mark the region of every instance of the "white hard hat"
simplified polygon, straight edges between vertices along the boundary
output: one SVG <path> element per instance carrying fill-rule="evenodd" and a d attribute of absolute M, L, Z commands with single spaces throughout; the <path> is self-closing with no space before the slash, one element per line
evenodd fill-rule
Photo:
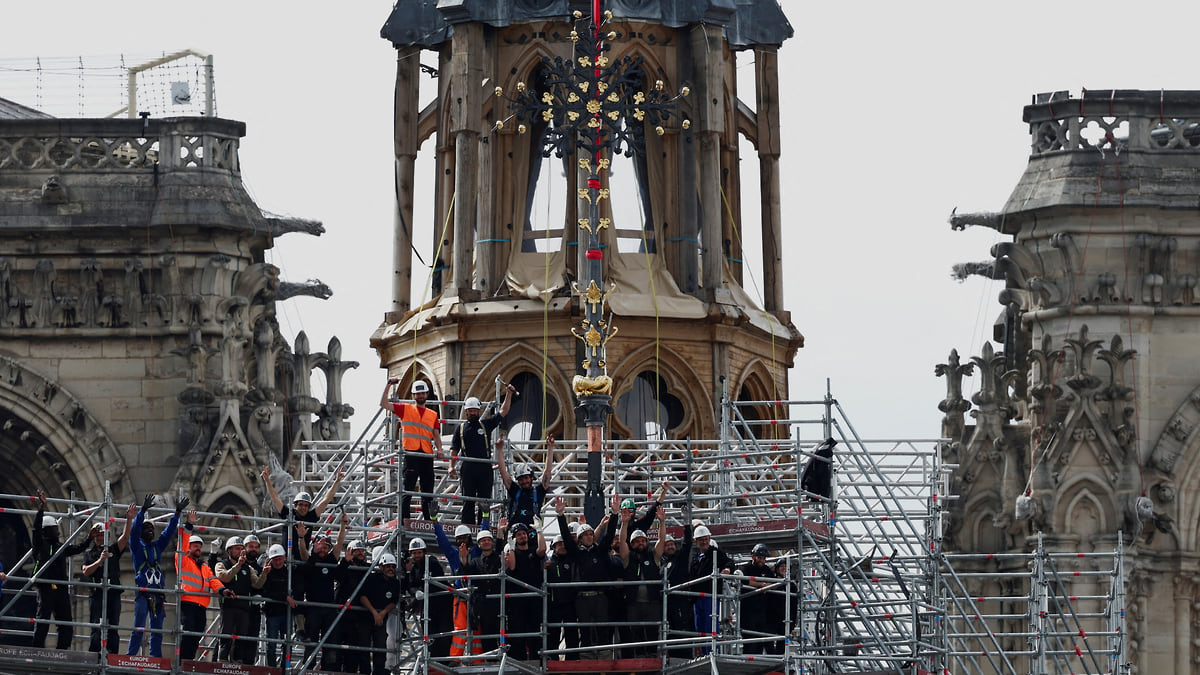
<path fill-rule="evenodd" d="M 302 502 L 307 502 L 311 504 L 312 500 L 311 496 L 308 492 L 302 491 L 297 493 L 293 501 L 295 503 Z"/>
<path fill-rule="evenodd" d="M 676 540 L 673 535 L 672 535 L 668 533 L 665 538 L 665 542 L 675 542 Z"/>
<path fill-rule="evenodd" d="M 646 534 L 642 529 L 634 530 L 630 536 L 630 541 L 640 538 L 647 538 Z"/>
<path fill-rule="evenodd" d="M 475 409 L 477 410 L 482 408 L 481 402 L 479 398 L 473 396 L 468 398 L 464 401 L 463 408 L 465 410 Z"/>
<path fill-rule="evenodd" d="M 361 540 L 355 540 L 351 541 L 347 547 L 347 551 L 359 550 L 363 550 L 368 548 L 366 542 Z"/>
<path fill-rule="evenodd" d="M 260 543 L 259 538 L 254 534 L 248 534 L 243 540 L 243 545 L 247 545 L 252 542 L 255 543 Z"/>
<path fill-rule="evenodd" d="M 283 546 L 279 544 L 274 544 L 269 547 L 267 555 L 268 558 L 284 557 L 286 556 L 286 552 Z"/>
<path fill-rule="evenodd" d="M 229 550 L 231 548 L 235 546 L 239 546 L 244 545 L 242 539 L 236 536 L 232 536 L 225 543 L 225 550 Z"/>
<path fill-rule="evenodd" d="M 486 538 L 489 539 L 493 539 L 493 535 L 490 531 L 485 529 L 486 530 L 480 530 L 476 538 L 481 541 Z"/>
<path fill-rule="evenodd" d="M 551 540 L 550 545 L 552 546 L 556 545 L 560 543 L 564 543 L 564 538 L 560 535 L 555 535 Z"/>
<path fill-rule="evenodd" d="M 712 536 L 709 530 L 705 525 L 700 525 L 695 527 L 693 534 L 694 538 L 707 537 Z"/>
<path fill-rule="evenodd" d="M 102 522 L 98 522 L 92 525 L 91 532 L 99 531 L 103 532 L 107 530 L 106 524 Z"/>
<path fill-rule="evenodd" d="M 454 533 L 454 537 L 457 538 L 463 536 L 471 536 L 471 529 L 468 525 L 460 524 L 455 529 Z"/>
<path fill-rule="evenodd" d="M 577 536 L 582 536 L 582 535 L 590 532 L 594 533 L 594 527 L 587 523 L 583 523 L 579 525 Z"/>
<path fill-rule="evenodd" d="M 579 532 L 580 528 L 580 524 L 577 522 L 571 522 L 568 524 L 568 528 L 573 536 L 577 536 Z"/>
<path fill-rule="evenodd" d="M 411 393 L 415 394 L 418 393 L 429 393 L 429 387 L 427 383 L 422 380 L 416 380 L 413 384 L 411 388 Z"/>
<path fill-rule="evenodd" d="M 397 563 L 395 555 L 384 552 L 380 557 L 378 564 L 381 567 L 389 565 L 395 566 Z"/>
<path fill-rule="evenodd" d="M 516 474 L 517 478 L 528 475 L 533 477 L 536 473 L 532 465 L 527 463 L 522 463 L 518 468 Z"/>
<path fill-rule="evenodd" d="M 196 545 L 203 545 L 204 541 L 201 537 L 195 536 L 189 536 L 189 547 Z"/>
<path fill-rule="evenodd" d="M 410 542 L 409 547 L 409 551 L 422 550 L 426 549 L 426 545 L 423 539 L 419 538 L 413 538 Z"/>
<path fill-rule="evenodd" d="M 57 527 L 59 523 L 57 519 L 52 516 L 44 515 L 42 519 L 41 527 L 46 528 Z"/>

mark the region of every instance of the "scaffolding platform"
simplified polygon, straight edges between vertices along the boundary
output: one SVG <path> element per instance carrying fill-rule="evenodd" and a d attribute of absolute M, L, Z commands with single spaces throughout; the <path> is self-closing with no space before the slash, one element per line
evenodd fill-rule
<path fill-rule="evenodd" d="M 664 530 L 680 542 L 685 528 L 700 521 L 739 567 L 753 544 L 766 543 L 772 576 L 719 570 L 677 585 L 644 579 L 666 601 L 695 603 L 698 619 L 685 629 L 655 618 L 636 623 L 619 614 L 606 622 L 544 621 L 523 636 L 536 644 L 537 661 L 518 661 L 505 603 L 524 598 L 547 607 L 550 589 L 589 585 L 545 577 L 532 587 L 505 574 L 473 575 L 452 568 L 439 582 L 427 574 L 393 614 L 387 655 L 395 673 L 461 675 L 504 673 L 587 673 L 891 675 L 1116 673 L 1127 663 L 1123 548 L 1085 553 L 1047 549 L 1039 537 L 1029 539 L 1030 550 L 973 555 L 942 551 L 942 530 L 952 468 L 941 463 L 942 440 L 870 440 L 859 437 L 834 398 L 817 401 L 722 402 L 721 439 L 605 440 L 601 463 L 609 498 L 634 497 L 640 514 L 666 481 Z M 452 532 L 464 500 L 444 461 L 434 462 L 440 481 L 431 495 L 404 491 L 396 421 L 381 412 L 356 442 L 318 442 L 296 451 L 294 490 L 323 495 L 344 474 L 337 496 L 313 529 L 369 542 L 376 564 L 388 552 L 402 560 L 413 537 L 432 540 L 433 521 L 399 517 L 403 497 L 434 499 L 442 525 Z M 281 670 L 204 661 L 118 657 L 103 661 L 83 650 L 90 625 L 76 620 L 74 650 L 44 650 L 0 645 L 0 673 L 214 672 L 270 675 Z M 481 596 L 458 589 L 480 583 L 500 584 L 488 597 L 499 603 L 500 628 L 488 634 L 475 624 L 434 634 L 426 617 L 438 597 L 478 603 Z M 581 518 L 590 457 L 580 441 L 559 441 L 552 468 L 551 494 L 564 498 L 568 520 Z M 263 545 L 283 542 L 294 521 L 260 516 L 202 513 L 196 531 L 207 540 L 256 532 Z M 2 639 L 25 639 L 33 625 L 27 608 L 18 613 L 15 595 L 32 596 L 38 575 L 24 559 L 11 569 L 0 619 Z M 315 672 L 315 653 L 366 647 L 324 639 L 302 645 L 294 634 L 271 640 L 255 634 L 258 664 L 270 642 L 293 654 L 288 672 Z M 55 498 L 48 513 L 63 518 L 72 539 L 101 518 L 111 523 L 122 505 Z M 828 438 L 837 439 L 827 497 L 803 489 L 800 478 Z M 660 658 L 594 661 L 558 661 L 564 654 L 616 648 L 648 648 Z M 512 464 L 545 462 L 546 450 L 540 441 L 508 439 L 501 461 Z M 596 629 L 603 638 L 587 647 L 552 644 L 550 628 Z M 764 597 L 784 608 L 778 623 L 765 628 L 745 605 Z M 217 613 L 210 611 L 198 658 L 210 657 L 223 635 Z M 471 650 L 457 662 L 431 654 L 438 640 L 452 639 Z M 164 653 L 171 654 L 184 634 L 177 616 L 164 626 Z M 86 596 L 99 585 L 74 581 L 75 617 L 85 617 Z M 557 524 L 550 498 L 534 524 L 548 535 Z M 496 492 L 484 504 L 495 517 L 506 498 L 497 480 Z M 507 636 L 505 647 L 481 655 L 474 645 Z M 164 592 L 170 613 L 181 592 L 169 582 Z M 151 509 L 160 528 L 173 509 L 165 505 Z M 127 613 L 122 621 L 101 620 L 128 636 Z M 648 630 L 635 642 L 628 629 Z M 710 603 L 714 611 L 701 616 L 701 603 Z M 336 605 L 339 618 L 352 608 Z M 16 503 L 28 497 L 0 495 Z"/>
<path fill-rule="evenodd" d="M 782 675 L 786 670 L 785 660 L 758 656 L 716 656 L 695 659 L 677 664 L 671 664 L 663 671 L 664 675 L 693 675 L 710 674 L 715 672 L 721 675 Z"/>

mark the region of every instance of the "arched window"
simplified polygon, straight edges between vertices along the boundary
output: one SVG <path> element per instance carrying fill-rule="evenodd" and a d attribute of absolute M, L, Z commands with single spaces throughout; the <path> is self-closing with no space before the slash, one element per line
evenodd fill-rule
<path fill-rule="evenodd" d="M 540 377 L 528 372 L 521 372 L 511 380 L 511 384 L 517 389 L 518 395 L 511 405 L 507 419 L 507 430 L 510 440 L 517 443 L 541 440 L 543 436 L 543 431 L 548 424 L 553 424 L 559 415 L 559 404 L 553 396 L 545 392 Z"/>
<path fill-rule="evenodd" d="M 659 375 L 652 371 L 642 371 L 636 378 L 630 391 L 619 398 L 616 407 L 616 413 L 622 421 L 631 431 L 635 440 L 661 441 L 668 439 L 670 430 L 679 426 L 683 419 L 684 413 L 682 402 L 668 390 L 667 382 Z M 656 449 L 656 444 L 650 442 L 648 449 Z"/>
<path fill-rule="evenodd" d="M 550 129 L 550 123 L 539 119 L 533 121 L 527 135 L 520 137 L 530 144 L 528 151 L 528 176 L 524 222 L 521 241 L 521 252 L 526 253 L 541 253 L 557 251 L 562 247 L 562 236 L 567 210 L 569 157 L 554 157 L 552 152 L 544 151 L 545 139 Z M 540 66 L 531 73 L 530 81 L 534 91 L 544 91 L 548 89 L 546 68 Z"/>

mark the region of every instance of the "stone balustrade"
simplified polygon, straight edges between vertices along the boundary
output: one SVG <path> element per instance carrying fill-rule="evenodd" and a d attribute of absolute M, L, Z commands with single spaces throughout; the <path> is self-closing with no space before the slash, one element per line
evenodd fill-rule
<path fill-rule="evenodd" d="M 1035 103 L 1024 108 L 1024 119 L 1030 126 L 1032 155 L 1075 150 L 1107 150 L 1120 151 L 1126 149 L 1167 152 L 1200 152 L 1200 91 L 1084 90 L 1080 98 L 1072 98 L 1065 92 L 1036 95 Z"/>
<path fill-rule="evenodd" d="M 219 172 L 236 177 L 240 175 L 238 148 L 240 139 L 245 133 L 245 123 L 230 120 L 202 118 L 135 119 L 48 119 L 10 120 L 0 124 L 0 171 L 97 172 L 139 171 L 155 165 L 160 172 L 183 171 Z"/>

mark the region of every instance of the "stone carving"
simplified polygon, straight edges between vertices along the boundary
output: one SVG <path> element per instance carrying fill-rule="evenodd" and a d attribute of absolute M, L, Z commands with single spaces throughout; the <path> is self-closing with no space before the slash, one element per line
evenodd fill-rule
<path fill-rule="evenodd" d="M 1178 240 L 1173 237 L 1160 237 L 1142 233 L 1135 236 L 1134 243 L 1138 264 L 1136 282 L 1139 286 L 1133 300 L 1143 303 L 1155 305 L 1170 304 L 1179 304 L 1174 268 L 1174 254 L 1178 248 Z"/>
<path fill-rule="evenodd" d="M 312 415 L 319 413 L 321 409 L 321 403 L 311 395 L 311 386 L 310 381 L 312 370 L 317 367 L 327 358 L 325 354 L 309 352 L 309 344 L 306 332 L 300 331 L 294 341 L 292 364 L 292 387 L 289 403 L 292 413 L 292 429 L 289 447 L 300 447 L 303 442 L 314 440 L 312 424 Z"/>
<path fill-rule="evenodd" d="M 1165 425 L 1162 433 L 1152 448 L 1148 462 L 1150 466 L 1168 476 L 1174 475 L 1179 460 L 1185 450 L 1193 444 L 1197 429 L 1200 428 L 1200 388 L 1197 388 L 1181 403 Z"/>
<path fill-rule="evenodd" d="M 87 327 L 100 325 L 100 313 L 101 301 L 105 294 L 103 275 L 99 260 L 95 258 L 85 258 L 80 265 L 81 292 L 77 318 L 80 325 Z"/>
<path fill-rule="evenodd" d="M 332 289 L 318 279 L 311 279 L 303 283 L 283 282 L 279 283 L 278 292 L 278 300 L 284 300 L 299 296 L 306 296 L 315 297 L 321 299 L 327 299 L 331 297 L 333 293 Z"/>
<path fill-rule="evenodd" d="M 939 364 L 935 366 L 935 375 L 939 377 L 946 377 L 947 392 L 946 396 L 938 405 L 938 409 L 944 413 L 942 424 L 942 436 L 956 441 L 961 440 L 964 427 L 964 413 L 971 409 L 971 404 L 962 397 L 962 378 L 974 374 L 974 364 L 960 364 L 960 358 L 957 350 L 953 349 L 950 353 L 947 364 Z"/>
<path fill-rule="evenodd" d="M 182 297 L 183 291 L 178 263 L 176 257 L 171 254 L 162 254 L 156 260 L 162 282 L 162 288 L 165 299 L 165 312 L 164 321 L 169 325 L 186 324 L 185 309 L 185 304 Z"/>
<path fill-rule="evenodd" d="M 342 380 L 346 371 L 359 367 L 358 361 L 341 361 L 342 349 L 340 340 L 334 336 L 329 342 L 327 355 L 324 360 L 316 364 L 326 375 L 326 402 L 320 412 L 320 431 L 323 440 L 346 440 L 342 431 L 344 421 L 354 414 L 354 409 L 342 401 Z"/>
<path fill-rule="evenodd" d="M 221 302 L 223 336 L 220 342 L 220 350 L 222 357 L 222 385 L 230 390 L 230 394 L 239 396 L 246 391 L 245 376 L 245 348 L 250 341 L 244 334 L 244 325 L 243 316 L 247 302 L 244 297 L 236 296 Z"/>
<path fill-rule="evenodd" d="M 143 262 L 136 258 L 125 259 L 124 266 L 125 272 L 124 291 L 125 291 L 123 304 L 128 322 L 144 325 L 148 323 L 145 310 L 145 303 L 146 293 Z"/>
<path fill-rule="evenodd" d="M 55 324 L 57 320 L 57 304 L 55 296 L 55 288 L 56 274 L 52 260 L 43 258 L 38 261 L 34 269 L 34 293 L 31 311 L 26 324 L 30 327 L 49 327 Z"/>
<path fill-rule="evenodd" d="M 255 373 L 251 397 L 255 402 L 274 401 L 278 393 L 276 386 L 276 360 L 284 345 L 278 333 L 278 326 L 273 316 L 260 316 L 255 323 L 253 338 Z"/>
<path fill-rule="evenodd" d="M 51 175 L 43 183 L 41 187 L 41 198 L 44 203 L 56 205 L 68 202 L 67 192 L 58 175 Z"/>
<path fill-rule="evenodd" d="M 0 327 L 7 327 L 14 324 L 9 317 L 12 304 L 12 300 L 17 296 L 12 277 L 11 263 L 8 258 L 0 257 Z"/>
<path fill-rule="evenodd" d="M 1002 227 L 1004 216 L 1002 213 L 990 212 L 979 212 L 959 214 L 955 208 L 949 217 L 948 222 L 953 230 L 961 231 L 970 226 L 981 226 L 998 230 Z"/>

